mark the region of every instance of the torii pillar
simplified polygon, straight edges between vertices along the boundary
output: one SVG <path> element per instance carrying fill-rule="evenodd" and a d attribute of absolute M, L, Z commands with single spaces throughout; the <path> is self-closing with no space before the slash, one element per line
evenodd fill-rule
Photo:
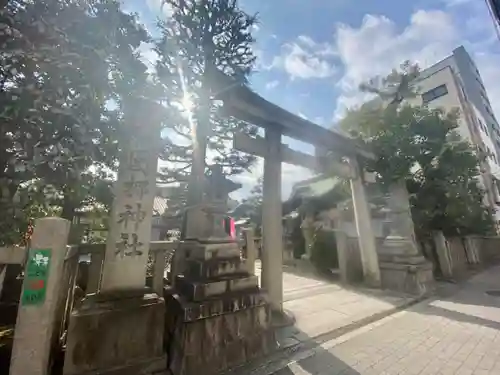
<path fill-rule="evenodd" d="M 381 277 L 375 238 L 372 225 L 371 212 L 365 190 L 364 175 L 364 171 L 359 165 L 358 161 L 354 157 L 349 159 L 349 163 L 351 167 L 353 174 L 350 181 L 352 196 L 353 206 L 355 214 L 355 220 L 358 237 L 364 280 L 367 285 L 374 287 L 381 287 Z"/>
<path fill-rule="evenodd" d="M 262 255 L 262 288 L 267 292 L 270 299 L 271 308 L 276 311 L 282 311 L 283 297 L 283 274 L 282 270 L 283 254 L 282 221 L 281 182 L 281 165 L 282 161 L 281 148 L 281 130 L 274 128 L 265 128 L 266 151 L 264 161 L 263 195 L 262 222 L 263 250 Z"/>
<path fill-rule="evenodd" d="M 281 163 L 284 162 L 318 171 L 324 172 L 318 164 L 318 158 L 289 148 L 287 145 L 281 144 L 282 129 L 275 127 L 265 127 L 265 138 L 258 137 L 252 138 L 247 135 L 240 133 L 235 134 L 233 147 L 237 150 L 264 158 L 263 200 L 262 219 L 263 244 L 262 261 L 262 286 L 268 294 L 272 309 L 276 311 L 282 311 L 283 297 L 283 275 L 282 266 L 283 256 L 281 182 Z M 354 157 L 349 157 L 349 164 L 333 160 L 329 160 L 326 167 L 328 173 L 338 175 L 350 180 L 359 243 L 360 255 L 365 283 L 373 287 L 380 287 L 381 279 L 375 239 L 372 227 L 371 214 L 365 189 L 364 172 Z"/>

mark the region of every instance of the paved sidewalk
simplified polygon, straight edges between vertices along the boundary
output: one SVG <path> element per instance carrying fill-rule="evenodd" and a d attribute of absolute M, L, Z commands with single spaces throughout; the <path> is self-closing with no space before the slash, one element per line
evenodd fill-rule
<path fill-rule="evenodd" d="M 309 375 L 348 375 L 439 374 L 443 375 L 500 374 L 500 297 L 487 294 L 488 291 L 499 292 L 494 294 L 500 295 L 500 265 L 473 277 L 451 296 L 424 301 L 414 306 L 315 347 L 294 353 L 289 353 L 278 360 L 268 363 L 256 371 L 245 373 L 257 375 L 290 375 L 294 374 Z"/>
<path fill-rule="evenodd" d="M 284 297 L 284 310 L 295 318 L 296 322 L 294 327 L 281 333 L 280 337 L 283 341 L 282 345 L 289 346 L 301 342 L 313 339 L 357 324 L 373 317 L 379 319 L 398 308 L 412 302 L 414 298 L 406 295 L 371 289 L 355 288 L 347 288 L 338 283 L 333 283 L 308 274 L 298 273 L 294 268 L 284 267 L 283 279 Z M 256 274 L 260 276 L 260 262 L 256 263 Z"/>

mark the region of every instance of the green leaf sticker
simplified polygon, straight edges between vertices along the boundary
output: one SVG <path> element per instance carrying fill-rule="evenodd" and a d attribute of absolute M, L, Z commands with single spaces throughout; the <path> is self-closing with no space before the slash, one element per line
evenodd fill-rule
<path fill-rule="evenodd" d="M 51 256 L 51 249 L 30 249 L 28 260 L 26 267 L 22 300 L 22 305 L 40 305 L 45 301 L 46 289 L 49 272 Z"/>

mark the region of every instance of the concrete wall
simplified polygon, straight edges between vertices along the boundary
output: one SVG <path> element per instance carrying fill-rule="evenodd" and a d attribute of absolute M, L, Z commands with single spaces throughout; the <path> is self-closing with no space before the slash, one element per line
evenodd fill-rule
<path fill-rule="evenodd" d="M 421 72 L 419 79 L 415 86 L 420 92 L 424 93 L 443 84 L 447 86 L 448 94 L 427 103 L 430 108 L 442 108 L 448 111 L 457 107 L 460 111 L 459 134 L 474 145 L 478 145 L 490 155 L 486 158 L 486 170 L 479 179 L 480 186 L 488 192 L 483 202 L 494 210 L 496 223 L 500 222 L 500 208 L 496 202 L 500 201 L 497 189 L 492 179 L 500 180 L 500 127 L 492 111 L 491 105 L 478 69 L 474 62 L 463 46 L 453 50 L 452 55 Z M 422 103 L 421 95 L 418 96 L 409 102 L 418 105 Z"/>
<path fill-rule="evenodd" d="M 488 128 L 489 136 L 493 141 L 496 153 L 500 155 L 500 144 L 499 140 L 500 136 L 500 127 L 492 111 L 491 105 L 479 71 L 476 65 L 469 55 L 463 47 L 459 47 L 453 51 L 453 58 L 458 68 L 458 72 L 463 83 L 465 92 L 469 101 L 477 108 L 485 122 L 485 123 Z"/>
<path fill-rule="evenodd" d="M 472 137 L 467 123 L 463 115 L 464 110 L 459 98 L 459 91 L 460 89 L 455 78 L 454 72 L 450 66 L 446 66 L 424 79 L 422 79 L 418 82 L 417 87 L 418 92 L 422 94 L 439 86 L 445 84 L 449 93 L 433 100 L 428 103 L 429 108 L 442 108 L 446 111 L 450 111 L 453 109 L 459 109 L 461 114 L 459 121 L 459 126 L 458 131 L 462 138 L 472 143 Z M 417 105 L 421 105 L 423 104 L 421 95 L 417 95 L 414 99 L 409 100 L 410 104 Z"/>

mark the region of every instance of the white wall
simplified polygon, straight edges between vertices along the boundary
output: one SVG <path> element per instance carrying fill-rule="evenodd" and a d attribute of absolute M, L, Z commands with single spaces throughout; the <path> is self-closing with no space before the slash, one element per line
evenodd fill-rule
<path fill-rule="evenodd" d="M 445 67 L 424 79 L 419 81 L 417 87 L 419 93 L 422 94 L 439 86 L 445 84 L 449 93 L 431 101 L 427 104 L 430 109 L 441 108 L 448 112 L 454 109 L 458 109 L 460 112 L 459 125 L 458 132 L 463 139 L 468 141 L 472 144 L 472 136 L 467 122 L 464 116 L 465 111 L 459 97 L 459 88 L 456 81 L 455 76 L 450 66 L 445 66 Z M 422 105 L 423 103 L 421 95 L 418 95 L 409 101 L 410 104 L 417 105 Z"/>

